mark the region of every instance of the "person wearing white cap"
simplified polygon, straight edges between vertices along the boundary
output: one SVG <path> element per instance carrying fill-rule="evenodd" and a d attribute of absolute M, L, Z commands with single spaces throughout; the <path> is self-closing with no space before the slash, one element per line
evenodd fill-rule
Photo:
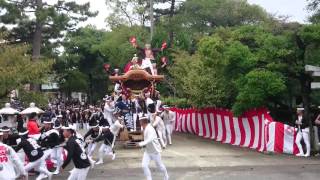
<path fill-rule="evenodd" d="M 118 96 L 120 96 L 118 95 L 122 92 L 122 88 L 120 82 L 116 81 L 118 82 L 115 82 L 114 91 L 115 95 Z"/>
<path fill-rule="evenodd" d="M 139 97 L 134 97 L 134 99 L 132 101 L 132 105 L 133 121 L 133 131 L 137 131 L 137 124 L 138 118 L 142 116 L 143 113 L 142 108 L 139 103 Z"/>
<path fill-rule="evenodd" d="M 3 133 L 2 140 L 3 143 L 8 145 L 12 147 L 17 145 L 17 144 L 16 140 L 20 138 L 18 134 L 14 133 L 14 134 L 12 133 L 9 127 L 5 126 L 3 126 L 0 130 Z"/>
<path fill-rule="evenodd" d="M 104 98 L 105 102 L 104 109 L 103 115 L 104 113 L 104 117 L 108 122 L 110 126 L 111 126 L 113 122 L 113 113 L 115 109 L 114 104 L 112 100 L 112 97 L 110 96 L 106 96 L 105 100 Z"/>
<path fill-rule="evenodd" d="M 150 118 L 150 122 L 153 127 L 154 127 L 156 131 L 160 142 L 162 147 L 165 148 L 166 148 L 166 140 L 165 131 L 165 127 L 164 123 L 162 119 L 159 115 L 160 115 L 161 111 L 157 111 L 159 112 L 152 112 L 152 114 Z"/>
<path fill-rule="evenodd" d="M 41 148 L 41 146 L 37 143 L 35 139 L 31 138 L 28 138 L 28 132 L 29 131 L 24 128 L 19 133 L 20 137 L 21 138 L 16 141 L 18 141 L 18 145 L 15 149 L 16 152 L 22 149 L 26 155 L 29 161 L 29 162 L 24 168 L 27 172 L 33 169 L 34 169 L 39 172 L 40 172 L 40 175 L 35 179 L 38 180 L 42 179 L 46 176 L 48 176 L 48 179 L 51 180 L 52 176 L 52 173 L 47 170 L 44 153 Z"/>
<path fill-rule="evenodd" d="M 59 144 L 52 148 L 51 158 L 56 165 L 56 170 L 52 173 L 55 174 L 59 174 L 61 167 L 63 163 L 63 149 L 62 145 L 64 142 L 65 141 L 63 135 L 63 130 L 60 128 L 62 127 L 59 121 L 55 121 L 53 127 L 55 130 L 59 132 L 58 143 Z"/>
<path fill-rule="evenodd" d="M 165 105 L 162 107 L 164 111 L 163 111 L 161 115 L 160 115 L 164 122 L 166 131 L 166 135 L 168 142 L 169 145 L 172 145 L 172 138 L 173 126 L 176 118 L 176 114 L 172 111 L 169 110 L 171 109 L 167 106 Z"/>
<path fill-rule="evenodd" d="M 114 151 L 113 150 L 116 138 L 118 136 L 120 129 L 124 128 L 124 127 L 121 123 L 117 115 L 119 114 L 119 113 L 115 115 L 117 117 L 115 121 L 111 126 L 110 128 L 107 127 L 103 128 L 103 131 L 101 135 L 96 140 L 96 142 L 103 140 L 105 140 L 104 141 L 103 145 L 102 143 L 99 149 L 99 159 L 97 163 L 95 164 L 102 164 L 103 162 L 103 158 L 105 155 L 109 155 L 113 158 L 111 159 L 114 160 L 116 155 Z"/>
<path fill-rule="evenodd" d="M 168 180 L 169 176 L 166 168 L 161 159 L 161 150 L 162 152 L 161 146 L 158 140 L 157 134 L 155 130 L 152 126 L 152 125 L 148 123 L 148 119 L 147 117 L 143 117 L 139 119 L 140 123 L 144 130 L 143 134 L 144 136 L 144 141 L 137 143 L 138 148 L 139 147 L 145 147 L 145 149 L 142 161 L 142 167 L 147 180 L 152 180 L 151 170 L 150 172 L 149 165 L 151 160 L 155 161 L 156 164 L 159 170 L 163 173 L 164 179 L 164 180 Z"/>
<path fill-rule="evenodd" d="M 0 179 L 13 180 L 20 177 L 23 179 L 26 179 L 27 177 L 27 173 L 24 168 L 23 162 L 22 162 L 13 148 L 3 143 L 2 140 L 3 133 L 1 131 L 0 133 Z"/>
<path fill-rule="evenodd" d="M 148 70 L 146 71 L 150 70 L 152 75 L 154 75 L 153 67 L 151 61 L 154 61 L 155 59 L 155 54 L 163 50 L 161 47 L 161 49 L 155 48 L 151 48 L 151 44 L 145 44 L 145 48 L 141 48 L 136 44 L 133 46 L 141 51 L 139 52 L 144 56 L 142 60 L 141 68 Z"/>
<path fill-rule="evenodd" d="M 66 139 L 68 139 L 65 147 L 68 153 L 67 152 L 67 157 L 62 166 L 61 170 L 65 169 L 72 159 L 74 166 L 74 167 L 71 171 L 70 175 L 67 180 L 85 180 L 86 178 L 91 165 L 90 161 L 86 153 L 84 147 L 80 144 L 83 142 L 76 137 L 74 129 L 70 126 L 62 126 L 63 131 L 64 129 L 63 134 Z"/>
<path fill-rule="evenodd" d="M 87 153 L 90 158 L 92 158 L 92 155 L 96 147 L 97 143 L 95 140 L 97 138 L 101 135 L 102 131 L 102 127 L 101 129 L 98 124 L 95 120 L 91 120 L 89 123 L 90 130 L 84 135 L 84 140 L 88 145 L 87 149 Z M 88 136 L 89 138 L 87 141 Z"/>
<path fill-rule="evenodd" d="M 115 158 L 115 153 L 114 153 L 112 148 L 112 144 L 114 137 L 113 133 L 111 132 L 109 128 L 105 127 L 104 127 L 102 131 L 103 131 L 101 135 L 93 141 L 96 142 L 103 141 L 99 149 L 99 161 L 95 164 L 101 164 L 103 163 L 103 159 L 104 155 L 110 155 L 112 158 L 113 161 Z"/>
<path fill-rule="evenodd" d="M 309 128 L 307 122 L 305 121 L 304 114 L 304 109 L 302 108 L 297 108 L 297 117 L 298 117 L 295 123 L 298 127 L 298 130 L 297 135 L 295 141 L 298 147 L 299 151 L 299 153 L 295 156 L 302 156 L 309 157 L 310 155 L 311 148 L 310 145 L 309 132 Z M 303 140 L 306 146 L 306 153 L 304 153 L 301 142 L 301 140 Z"/>
<path fill-rule="evenodd" d="M 129 70 L 133 70 L 142 69 L 138 63 L 139 58 L 138 58 L 136 54 L 135 54 L 131 61 L 131 65 L 132 64 L 129 69 Z"/>
<path fill-rule="evenodd" d="M 53 121 L 50 119 L 44 119 L 43 122 L 44 128 L 42 128 L 41 133 L 41 135 L 38 141 L 40 142 L 41 147 L 45 148 L 44 155 L 46 159 L 52 152 L 52 149 L 56 146 L 60 144 L 59 139 L 59 132 L 52 127 L 53 125 Z"/>
<path fill-rule="evenodd" d="M 156 107 L 154 102 L 151 98 L 151 96 L 150 92 L 146 92 L 148 93 L 145 93 L 145 99 L 146 97 L 145 102 L 147 109 L 147 117 L 150 118 L 151 116 L 150 108 L 151 109 Z"/>

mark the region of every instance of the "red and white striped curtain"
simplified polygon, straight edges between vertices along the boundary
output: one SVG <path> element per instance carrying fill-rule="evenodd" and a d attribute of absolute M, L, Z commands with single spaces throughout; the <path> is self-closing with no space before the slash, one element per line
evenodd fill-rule
<path fill-rule="evenodd" d="M 248 147 L 256 150 L 262 152 L 266 151 L 279 153 L 296 154 L 299 152 L 294 140 L 296 135 L 295 128 L 274 121 L 268 113 L 267 109 L 256 109 L 249 111 L 238 117 L 234 117 L 232 112 L 228 110 L 215 108 L 208 108 L 199 110 L 197 109 L 182 109 L 172 108 L 171 110 L 176 113 L 175 130 L 179 132 L 191 133 L 209 139 L 243 147 Z"/>

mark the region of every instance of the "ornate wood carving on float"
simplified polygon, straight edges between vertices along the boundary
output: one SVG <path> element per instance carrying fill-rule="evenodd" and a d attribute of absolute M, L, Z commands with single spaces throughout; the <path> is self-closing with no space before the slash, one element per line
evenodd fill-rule
<path fill-rule="evenodd" d="M 123 75 L 119 75 L 109 76 L 109 79 L 114 82 L 120 82 L 123 88 L 124 89 L 128 90 L 130 94 L 136 95 L 140 94 L 143 90 L 148 89 L 154 86 L 156 82 L 160 82 L 164 80 L 164 76 L 162 75 L 153 75 L 149 74 L 146 70 L 141 69 L 137 69 L 135 70 L 130 70 L 126 73 Z"/>

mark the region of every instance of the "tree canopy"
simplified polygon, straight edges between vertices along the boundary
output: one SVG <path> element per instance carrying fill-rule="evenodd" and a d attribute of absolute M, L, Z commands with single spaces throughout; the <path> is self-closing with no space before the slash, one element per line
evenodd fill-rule
<path fill-rule="evenodd" d="M 12 90 L 17 89 L 24 89 L 24 86 L 32 82 L 42 83 L 46 81 L 47 75 L 50 72 L 52 64 L 52 60 L 44 59 L 38 62 L 31 62 L 31 56 L 27 54 L 30 47 L 26 45 L 21 44 L 17 45 L 10 45 L 6 43 L 0 43 L 0 75 L 1 73 L 0 80 L 0 99 L 5 99 Z"/>

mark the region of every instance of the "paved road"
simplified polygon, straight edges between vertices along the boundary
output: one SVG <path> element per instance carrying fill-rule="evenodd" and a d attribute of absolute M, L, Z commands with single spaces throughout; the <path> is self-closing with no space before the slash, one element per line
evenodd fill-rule
<path fill-rule="evenodd" d="M 284 155 L 265 154 L 244 148 L 241 148 L 204 139 L 192 135 L 180 134 L 174 134 L 174 145 L 169 147 L 161 154 L 170 176 L 172 180 L 209 180 L 213 179 L 218 180 L 246 180 L 250 179 L 269 180 L 291 179 L 294 180 L 311 180 L 320 178 L 320 161 L 317 157 L 311 158 L 302 158 Z M 105 158 L 105 165 L 97 165 L 94 169 L 90 171 L 87 179 L 92 180 L 140 180 L 144 179 L 142 170 L 140 166 L 143 152 L 139 149 L 125 149 L 118 143 L 117 150 L 117 157 L 115 161 L 111 161 L 109 158 Z M 152 171 L 155 180 L 161 180 L 161 174 L 156 171 L 154 163 L 152 163 Z M 67 170 L 52 179 L 66 179 L 69 174 Z"/>

